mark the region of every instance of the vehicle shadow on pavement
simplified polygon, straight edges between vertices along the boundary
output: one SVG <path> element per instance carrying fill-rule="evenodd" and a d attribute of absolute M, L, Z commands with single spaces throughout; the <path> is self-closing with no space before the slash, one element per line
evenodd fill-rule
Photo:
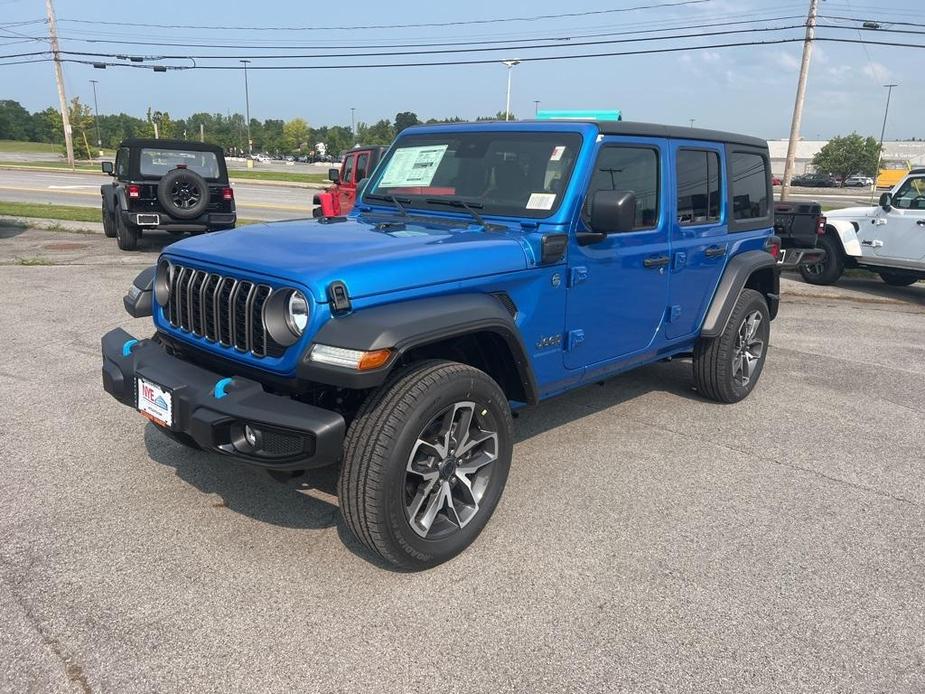
<path fill-rule="evenodd" d="M 5 222 L 0 222 L 0 240 L 5 239 L 13 238 L 25 232 L 29 228 L 24 224 L 18 224 L 18 223 L 3 221 Z"/>
<path fill-rule="evenodd" d="M 287 483 L 281 484 L 262 470 L 229 460 L 219 455 L 191 449 L 168 438 L 150 423 L 144 429 L 144 442 L 149 457 L 156 463 L 174 468 L 178 477 L 204 493 L 219 495 L 225 508 L 266 523 L 294 529 L 327 529 L 337 524 L 337 504 L 303 493 L 300 489 L 316 489 L 325 494 L 334 496 L 336 490 L 337 468 L 333 466 L 308 473 Z"/>
<path fill-rule="evenodd" d="M 190 236 L 187 234 L 172 234 L 162 231 L 146 231 L 139 240 L 138 247 L 134 252 L 141 253 L 160 253 L 163 249 L 172 244 Z"/>
<path fill-rule="evenodd" d="M 839 279 L 836 284 L 829 286 L 816 286 L 803 282 L 799 274 L 793 273 L 788 273 L 781 276 L 801 283 L 801 289 L 812 296 L 834 293 L 832 298 L 848 299 L 863 302 L 865 297 L 843 294 L 837 295 L 838 290 L 845 290 L 867 294 L 878 299 L 884 299 L 925 306 L 925 282 L 920 282 L 904 287 L 890 286 L 874 275 L 859 277 L 846 276 Z"/>

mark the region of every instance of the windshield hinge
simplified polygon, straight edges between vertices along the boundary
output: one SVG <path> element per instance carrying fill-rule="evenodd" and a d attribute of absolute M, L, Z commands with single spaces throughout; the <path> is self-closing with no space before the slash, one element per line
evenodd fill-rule
<path fill-rule="evenodd" d="M 351 303 L 346 285 L 342 281 L 338 280 L 329 284 L 327 288 L 327 293 L 331 308 L 332 313 L 337 314 L 348 313 L 351 309 Z"/>

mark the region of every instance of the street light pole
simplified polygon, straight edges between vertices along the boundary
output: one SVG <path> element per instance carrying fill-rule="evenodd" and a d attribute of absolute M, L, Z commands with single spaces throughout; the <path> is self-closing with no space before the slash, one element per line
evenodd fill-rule
<path fill-rule="evenodd" d="M 355 107 L 350 107 L 351 115 L 351 132 L 356 145 L 356 137 L 355 114 Z"/>
<path fill-rule="evenodd" d="M 101 134 L 99 122 L 99 118 L 97 96 L 97 86 L 98 80 L 90 80 L 93 90 L 94 106 L 95 122 L 97 134 L 97 140 L 98 148 L 102 148 Z"/>
<path fill-rule="evenodd" d="M 534 100 L 535 108 L 535 116 L 538 116 L 538 110 L 539 104 L 542 102 L 539 100 Z"/>
<path fill-rule="evenodd" d="M 880 165 L 882 160 L 882 150 L 891 98 L 893 88 L 900 85 L 893 83 L 882 86 L 888 90 L 888 92 L 879 143 L 878 158 L 877 165 L 874 176 L 874 181 L 871 190 L 871 201 L 877 186 L 877 179 L 879 176 Z"/>
<path fill-rule="evenodd" d="M 243 63 L 244 74 L 245 92 L 246 114 L 246 129 L 248 150 L 248 154 L 252 156 L 252 144 L 250 126 L 249 99 L 249 92 L 247 70 L 247 64 L 252 61 L 245 59 L 241 59 L 239 62 Z"/>
<path fill-rule="evenodd" d="M 505 121 L 510 121 L 510 107 L 511 85 L 511 75 L 513 67 L 519 64 L 522 61 L 514 59 L 501 61 L 508 68 L 507 85 L 505 112 Z"/>
<path fill-rule="evenodd" d="M 689 118 L 690 126 L 692 129 L 694 125 L 696 119 L 692 118 L 690 120 Z"/>

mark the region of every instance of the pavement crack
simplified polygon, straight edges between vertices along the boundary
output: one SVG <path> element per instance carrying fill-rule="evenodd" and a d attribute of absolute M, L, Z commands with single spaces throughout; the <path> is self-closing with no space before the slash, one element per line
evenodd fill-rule
<path fill-rule="evenodd" d="M 742 449 L 698 436 L 664 427 L 655 426 L 650 423 L 632 418 L 628 418 L 636 423 L 690 439 L 702 444 L 711 445 L 733 452 L 749 456 L 761 461 L 766 462 L 795 471 L 803 472 L 824 480 L 859 491 L 876 495 L 894 501 L 910 505 L 917 508 L 921 508 L 925 505 L 917 501 L 872 487 L 843 479 L 814 469 L 765 456 L 750 450 Z"/>
<path fill-rule="evenodd" d="M 75 685 L 85 694 L 92 694 L 93 691 L 82 665 L 78 659 L 68 652 L 64 645 L 44 627 L 29 605 L 14 588 L 14 583 L 6 576 L 0 575 L 0 579 L 9 588 L 9 592 L 15 602 L 19 607 L 29 624 L 42 641 L 51 651 L 63 666 L 65 675 L 70 682 Z M 9 561 L 0 556 L 0 566 L 8 570 L 12 568 Z"/>

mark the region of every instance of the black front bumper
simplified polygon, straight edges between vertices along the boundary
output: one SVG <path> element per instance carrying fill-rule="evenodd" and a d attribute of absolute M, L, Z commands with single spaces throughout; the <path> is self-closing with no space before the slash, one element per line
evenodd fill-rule
<path fill-rule="evenodd" d="M 201 448 L 269 469 L 294 470 L 319 467 L 338 461 L 342 453 L 345 423 L 341 414 L 296 401 L 290 397 L 268 394 L 257 381 L 235 377 L 225 389 L 224 395 L 217 394 L 216 386 L 223 376 L 170 355 L 162 344 L 152 340 L 137 340 L 122 329 L 114 329 L 102 337 L 102 376 L 104 389 L 122 404 L 136 409 L 137 376 L 171 390 L 173 421 L 169 431 L 190 436 Z M 243 434 L 245 424 L 258 432 L 257 447 L 250 445 Z"/>

